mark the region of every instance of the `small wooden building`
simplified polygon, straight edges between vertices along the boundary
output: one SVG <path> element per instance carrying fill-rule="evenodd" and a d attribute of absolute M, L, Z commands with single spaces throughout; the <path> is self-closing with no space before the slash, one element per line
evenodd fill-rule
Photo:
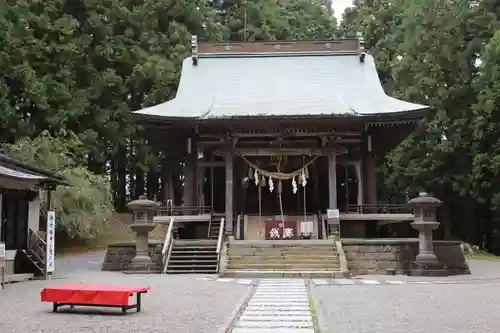
<path fill-rule="evenodd" d="M 386 95 L 379 79 L 374 60 L 364 49 L 362 38 L 324 41 L 293 41 L 210 43 L 198 43 L 195 36 L 192 42 L 192 56 L 184 60 L 176 97 L 170 101 L 135 112 L 134 116 L 144 127 L 150 144 L 162 149 L 167 157 L 163 165 L 163 202 L 170 207 L 181 207 L 185 214 L 207 213 L 225 218 L 225 233 L 239 239 L 259 240 L 268 239 L 327 238 L 329 226 L 326 214 L 328 209 L 338 209 L 340 213 L 340 230 L 343 237 L 376 237 L 378 225 L 388 222 L 412 220 L 412 215 L 403 206 L 380 204 L 377 199 L 376 168 L 386 153 L 395 147 L 419 125 L 427 113 L 427 106 L 402 101 Z M 209 224 L 188 227 L 193 234 L 210 235 Z"/>
<path fill-rule="evenodd" d="M 64 180 L 59 176 L 22 163 L 0 153 L 0 242 L 5 243 L 6 253 L 6 274 L 29 273 L 36 275 L 43 275 L 45 268 L 45 237 L 46 219 L 41 216 L 41 202 L 40 195 L 41 191 L 51 192 L 57 185 L 64 184 Z"/>

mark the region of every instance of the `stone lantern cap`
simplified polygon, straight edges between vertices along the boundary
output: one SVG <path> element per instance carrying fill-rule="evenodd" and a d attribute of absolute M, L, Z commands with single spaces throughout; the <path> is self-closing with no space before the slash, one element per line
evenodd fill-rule
<path fill-rule="evenodd" d="M 138 200 L 131 201 L 131 202 L 126 205 L 127 208 L 132 211 L 148 211 L 155 210 L 158 206 L 159 208 L 159 203 L 156 202 L 148 199 L 147 198 L 146 196 L 140 196 Z"/>
<path fill-rule="evenodd" d="M 429 206 L 440 206 L 442 203 L 442 201 L 436 198 L 431 196 L 427 193 L 425 192 L 421 192 L 418 197 L 416 197 L 408 201 L 408 206 L 416 207 Z"/>

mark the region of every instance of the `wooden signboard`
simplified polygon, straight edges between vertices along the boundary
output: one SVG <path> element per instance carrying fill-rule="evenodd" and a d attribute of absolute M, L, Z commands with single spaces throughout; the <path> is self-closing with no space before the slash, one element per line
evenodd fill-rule
<path fill-rule="evenodd" d="M 333 224 L 338 225 L 340 222 L 340 213 L 338 209 L 327 209 L 327 214 L 328 224 Z"/>
<path fill-rule="evenodd" d="M 50 275 L 54 272 L 55 268 L 55 211 L 47 211 L 47 222 L 46 251 L 46 274 Z"/>
<path fill-rule="evenodd" d="M 298 239 L 297 225 L 296 221 L 285 221 L 284 223 L 280 220 L 272 220 L 270 221 L 266 221 L 265 228 L 266 236 L 265 240 L 285 240 Z"/>

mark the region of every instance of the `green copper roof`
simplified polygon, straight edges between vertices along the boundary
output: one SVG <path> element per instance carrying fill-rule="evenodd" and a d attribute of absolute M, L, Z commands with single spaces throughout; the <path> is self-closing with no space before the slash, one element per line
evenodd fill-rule
<path fill-rule="evenodd" d="M 374 60 L 370 55 L 366 55 L 365 61 L 361 62 L 358 54 L 346 55 L 270 54 L 265 56 L 224 56 L 200 57 L 197 66 L 193 65 L 191 57 L 184 60 L 178 92 L 175 98 L 167 102 L 134 112 L 139 115 L 162 116 L 170 118 L 188 118 L 203 119 L 260 116 L 274 116 L 278 117 L 295 116 L 348 115 L 352 116 L 382 114 L 387 115 L 391 113 L 425 109 L 427 106 L 405 102 L 386 95 L 379 80 Z"/>

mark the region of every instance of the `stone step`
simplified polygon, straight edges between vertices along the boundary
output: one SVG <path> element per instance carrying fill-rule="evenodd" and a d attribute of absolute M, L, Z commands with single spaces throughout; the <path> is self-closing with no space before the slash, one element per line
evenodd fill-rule
<path fill-rule="evenodd" d="M 324 263 L 310 264 L 305 263 L 297 264 L 288 264 L 290 263 L 285 264 L 275 263 L 271 264 L 265 263 L 250 263 L 236 264 L 229 262 L 226 268 L 233 269 L 238 269 L 242 268 L 247 269 L 261 269 L 265 270 L 274 269 L 294 269 L 298 270 L 307 269 L 314 269 L 312 270 L 321 269 L 334 269 L 339 267 L 339 265 L 333 264 Z"/>
<path fill-rule="evenodd" d="M 271 329 L 267 328 L 235 328 L 230 332 L 233 333 L 314 333 L 316 332 L 314 328 L 275 328 Z"/>
<path fill-rule="evenodd" d="M 339 261 L 338 257 L 332 256 L 327 258 L 307 257 L 245 257 L 241 258 L 229 257 L 228 261 L 235 263 L 258 263 L 262 262 L 269 263 L 338 263 Z"/>
<path fill-rule="evenodd" d="M 252 250 L 267 251 L 324 251 L 333 250 L 337 248 L 334 246 L 308 247 L 292 246 L 276 246 L 268 247 L 257 245 L 259 246 L 255 246 L 243 247 L 235 246 L 232 244 L 228 244 L 231 249 L 246 251 Z"/>
<path fill-rule="evenodd" d="M 174 244 L 173 246 L 174 250 L 176 248 L 197 249 L 216 249 L 217 247 L 217 245 L 194 245 L 196 244 L 191 245 L 179 244 Z"/>
<path fill-rule="evenodd" d="M 172 269 L 167 269 L 167 274 L 213 274 L 217 273 L 217 270 L 215 269 L 187 269 L 183 268 L 185 269 L 178 269 L 170 270 Z"/>
<path fill-rule="evenodd" d="M 344 278 L 345 274 L 341 270 L 331 271 L 277 271 L 268 271 L 256 270 L 252 271 L 248 270 L 228 270 L 219 275 L 226 277 L 241 278 Z"/>
<path fill-rule="evenodd" d="M 189 260 L 178 260 L 174 258 L 170 258 L 168 266 L 170 267 L 173 265 L 196 265 L 200 266 L 211 265 L 217 265 L 217 260 L 195 260 L 197 259 Z"/>
<path fill-rule="evenodd" d="M 181 254 L 209 254 L 216 253 L 216 250 L 209 250 L 191 249 L 185 249 L 173 248 L 172 251 L 172 253 Z"/>
<path fill-rule="evenodd" d="M 193 255 L 187 254 L 181 253 L 183 254 L 176 253 L 172 253 L 170 260 L 175 259 L 173 258 L 180 260 L 217 260 L 217 254 L 213 254 L 197 253 Z"/>
<path fill-rule="evenodd" d="M 236 251 L 233 249 L 229 249 L 228 254 L 231 256 L 276 256 L 291 255 L 289 256 L 295 255 L 320 256 L 337 255 L 337 252 L 332 250 L 322 251 L 264 251 Z"/>
<path fill-rule="evenodd" d="M 228 253 L 228 258 L 239 259 L 244 259 L 248 258 L 251 259 L 260 260 L 268 258 L 273 259 L 282 259 L 286 258 L 295 259 L 317 259 L 315 260 L 323 259 L 327 260 L 340 257 L 337 254 L 329 252 L 331 253 L 319 254 L 282 254 L 270 253 L 243 255 L 235 255 L 231 253 Z"/>

